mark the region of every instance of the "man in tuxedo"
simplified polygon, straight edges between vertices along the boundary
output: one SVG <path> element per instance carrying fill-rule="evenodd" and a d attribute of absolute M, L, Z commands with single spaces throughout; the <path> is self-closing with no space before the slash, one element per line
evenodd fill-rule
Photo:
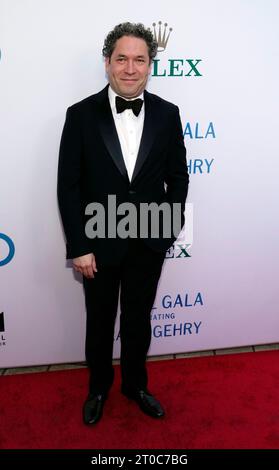
<path fill-rule="evenodd" d="M 174 212 L 173 206 L 180 207 L 180 222 L 184 222 L 184 209 L 188 186 L 186 155 L 178 107 L 144 90 L 158 49 L 151 32 L 142 25 L 127 22 L 116 26 L 105 39 L 103 53 L 109 85 L 100 92 L 68 108 L 61 141 L 58 174 L 58 200 L 67 243 L 67 258 L 73 259 L 73 268 L 83 276 L 87 315 L 86 336 L 86 358 L 90 370 L 89 393 L 83 407 L 83 419 L 85 424 L 95 424 L 100 420 L 108 393 L 113 381 L 114 372 L 112 361 L 114 330 L 119 294 L 121 311 L 120 321 L 122 393 L 137 403 L 142 411 L 152 417 L 161 418 L 165 413 L 163 407 L 147 388 L 146 358 L 151 339 L 151 329 L 150 316 L 166 251 L 174 242 L 177 234 L 164 229 L 163 224 L 172 224 Z M 155 237 L 149 225 L 140 228 L 141 219 L 139 215 L 140 205 L 152 204 L 159 207 L 163 203 L 169 205 L 172 217 L 158 222 L 159 230 Z M 131 232 L 126 236 L 119 230 L 108 230 L 108 226 L 117 228 L 125 214 L 122 206 L 128 203 L 136 209 L 136 217 L 129 221 Z M 92 202 L 103 209 L 102 230 L 95 230 L 101 218 L 88 217 L 96 214 L 92 208 Z M 111 196 L 115 197 L 116 218 L 112 222 L 109 207 Z"/>

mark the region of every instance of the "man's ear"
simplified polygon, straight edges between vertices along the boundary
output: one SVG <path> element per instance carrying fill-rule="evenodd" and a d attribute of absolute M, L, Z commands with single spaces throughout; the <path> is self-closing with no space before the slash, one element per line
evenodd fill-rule
<path fill-rule="evenodd" d="M 107 73 L 108 69 L 110 63 L 110 59 L 111 58 L 107 57 L 105 59 L 105 66 L 106 71 Z"/>

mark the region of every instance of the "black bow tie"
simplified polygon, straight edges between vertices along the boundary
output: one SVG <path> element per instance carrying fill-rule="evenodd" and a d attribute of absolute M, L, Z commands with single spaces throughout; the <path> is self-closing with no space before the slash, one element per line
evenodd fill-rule
<path fill-rule="evenodd" d="M 133 113 L 137 116 L 138 116 L 141 110 L 143 104 L 143 100 L 139 98 L 134 100 L 130 100 L 130 101 L 123 99 L 122 97 L 116 96 L 115 100 L 117 113 L 121 113 L 125 110 L 128 109 L 132 109 Z"/>

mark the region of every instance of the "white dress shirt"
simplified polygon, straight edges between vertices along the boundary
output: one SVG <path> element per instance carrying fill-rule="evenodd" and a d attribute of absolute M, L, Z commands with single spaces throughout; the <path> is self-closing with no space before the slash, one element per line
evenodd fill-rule
<path fill-rule="evenodd" d="M 130 182 L 131 181 L 139 149 L 143 129 L 144 119 L 144 102 L 139 115 L 136 117 L 131 109 L 127 109 L 121 113 L 118 114 L 116 110 L 115 99 L 117 95 L 109 85 L 108 94 L 109 100 L 114 120 L 120 143 L 123 156 Z M 143 99 L 143 93 L 137 97 Z"/>

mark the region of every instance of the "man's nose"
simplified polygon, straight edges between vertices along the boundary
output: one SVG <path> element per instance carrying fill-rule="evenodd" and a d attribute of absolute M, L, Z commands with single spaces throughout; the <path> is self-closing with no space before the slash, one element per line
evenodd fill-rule
<path fill-rule="evenodd" d="M 129 61 L 127 61 L 126 66 L 126 72 L 130 74 L 136 73 L 135 72 L 135 66 L 133 61 L 131 60 Z"/>

